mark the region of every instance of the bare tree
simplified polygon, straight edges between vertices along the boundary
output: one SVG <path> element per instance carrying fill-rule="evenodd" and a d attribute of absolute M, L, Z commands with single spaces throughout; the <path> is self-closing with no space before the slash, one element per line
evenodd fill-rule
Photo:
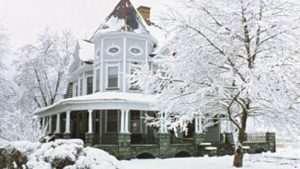
<path fill-rule="evenodd" d="M 212 125 L 214 118 L 226 119 L 232 123 L 234 127 L 233 131 L 237 131 L 236 146 L 233 164 L 236 167 L 243 167 L 243 152 L 242 147 L 249 118 L 257 117 L 262 120 L 267 119 L 268 125 L 282 129 L 293 129 L 295 133 L 300 129 L 298 124 L 300 119 L 299 110 L 300 83 L 299 28 L 299 6 L 287 0 L 185 0 L 181 9 L 184 13 L 169 9 L 169 15 L 163 19 L 167 26 L 173 29 L 175 35 L 171 41 L 169 48 L 172 53 L 176 52 L 176 56 L 155 56 L 153 63 L 159 66 L 154 75 L 145 68 L 139 73 L 137 84 L 149 92 L 159 93 L 159 98 L 156 105 L 165 115 L 169 128 L 173 129 L 179 126 L 186 130 L 186 125 L 196 116 L 202 116 L 204 128 Z"/>
<path fill-rule="evenodd" d="M 72 35 L 70 32 L 62 32 L 60 35 L 56 34 L 51 34 L 47 29 L 44 33 L 40 34 L 37 41 L 34 45 L 30 44 L 20 48 L 19 52 L 19 59 L 17 65 L 17 72 L 16 81 L 24 90 L 24 96 L 25 100 L 29 98 L 36 106 L 31 108 L 35 109 L 37 107 L 39 108 L 51 105 L 57 101 L 62 98 L 65 88 L 65 84 L 66 80 L 67 70 L 73 49 L 73 43 L 74 43 Z"/>

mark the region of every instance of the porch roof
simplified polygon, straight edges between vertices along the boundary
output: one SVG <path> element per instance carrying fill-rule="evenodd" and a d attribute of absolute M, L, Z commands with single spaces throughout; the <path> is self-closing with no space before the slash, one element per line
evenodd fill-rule
<path fill-rule="evenodd" d="M 117 109 L 127 109 L 150 110 L 155 110 L 153 104 L 156 99 L 156 95 L 149 95 L 137 93 L 110 92 L 100 92 L 89 95 L 81 96 L 62 100 L 50 106 L 38 110 L 34 113 L 39 116 L 45 116 L 49 115 L 63 112 L 67 111 L 93 110 Z"/>

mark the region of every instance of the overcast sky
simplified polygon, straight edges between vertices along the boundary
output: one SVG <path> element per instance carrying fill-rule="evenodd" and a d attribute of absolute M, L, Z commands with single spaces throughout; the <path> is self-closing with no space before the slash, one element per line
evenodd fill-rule
<path fill-rule="evenodd" d="M 120 0 L 0 0 L 0 19 L 10 36 L 10 46 L 14 49 L 28 43 L 33 43 L 36 38 L 36 35 L 41 32 L 47 27 L 54 31 L 59 31 L 67 29 L 71 29 L 76 38 L 82 38 L 89 37 L 92 33 L 110 12 L 119 1 Z M 137 7 L 140 5 L 144 5 L 152 7 L 152 16 L 157 16 L 159 12 L 165 9 L 167 3 L 170 3 L 170 0 L 131 0 L 133 4 Z"/>

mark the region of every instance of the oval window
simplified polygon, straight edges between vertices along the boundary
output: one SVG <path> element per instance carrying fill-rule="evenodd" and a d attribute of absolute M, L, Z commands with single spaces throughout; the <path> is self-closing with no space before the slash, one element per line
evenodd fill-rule
<path fill-rule="evenodd" d="M 131 53 L 136 54 L 140 54 L 141 52 L 141 50 L 137 48 L 131 48 L 130 51 Z"/>
<path fill-rule="evenodd" d="M 112 53 L 115 54 L 119 52 L 119 49 L 117 47 L 113 47 L 108 50 L 110 52 L 108 53 Z"/>

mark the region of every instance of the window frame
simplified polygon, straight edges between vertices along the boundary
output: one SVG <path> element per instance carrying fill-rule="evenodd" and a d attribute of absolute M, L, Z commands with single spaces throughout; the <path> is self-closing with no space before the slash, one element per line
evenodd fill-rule
<path fill-rule="evenodd" d="M 106 53 L 111 56 L 113 56 L 117 55 L 121 53 L 121 47 L 115 44 L 111 44 L 113 45 L 109 45 L 106 49 Z M 118 50 L 118 51 L 114 53 L 109 51 L 113 48 L 117 48 Z"/>
<path fill-rule="evenodd" d="M 118 90 L 120 87 L 120 65 L 118 64 L 108 64 L 106 67 L 106 89 L 109 90 Z M 117 86 L 110 87 L 109 84 L 109 68 L 113 68 L 111 67 L 117 67 Z"/>
<path fill-rule="evenodd" d="M 130 46 L 128 50 L 130 54 L 135 56 L 139 56 L 143 55 L 144 51 L 140 46 L 136 45 L 131 45 L 133 46 Z M 136 53 L 132 52 L 132 49 L 138 49 L 139 51 L 139 53 Z"/>
<path fill-rule="evenodd" d="M 93 77 L 94 79 L 93 75 L 90 75 L 86 76 L 86 95 L 89 95 L 88 90 L 88 86 L 89 88 L 88 83 L 88 78 L 92 78 L 92 84 L 91 82 L 92 86 L 91 93 L 89 94 L 93 94 L 93 87 L 94 89 L 93 82 Z"/>

